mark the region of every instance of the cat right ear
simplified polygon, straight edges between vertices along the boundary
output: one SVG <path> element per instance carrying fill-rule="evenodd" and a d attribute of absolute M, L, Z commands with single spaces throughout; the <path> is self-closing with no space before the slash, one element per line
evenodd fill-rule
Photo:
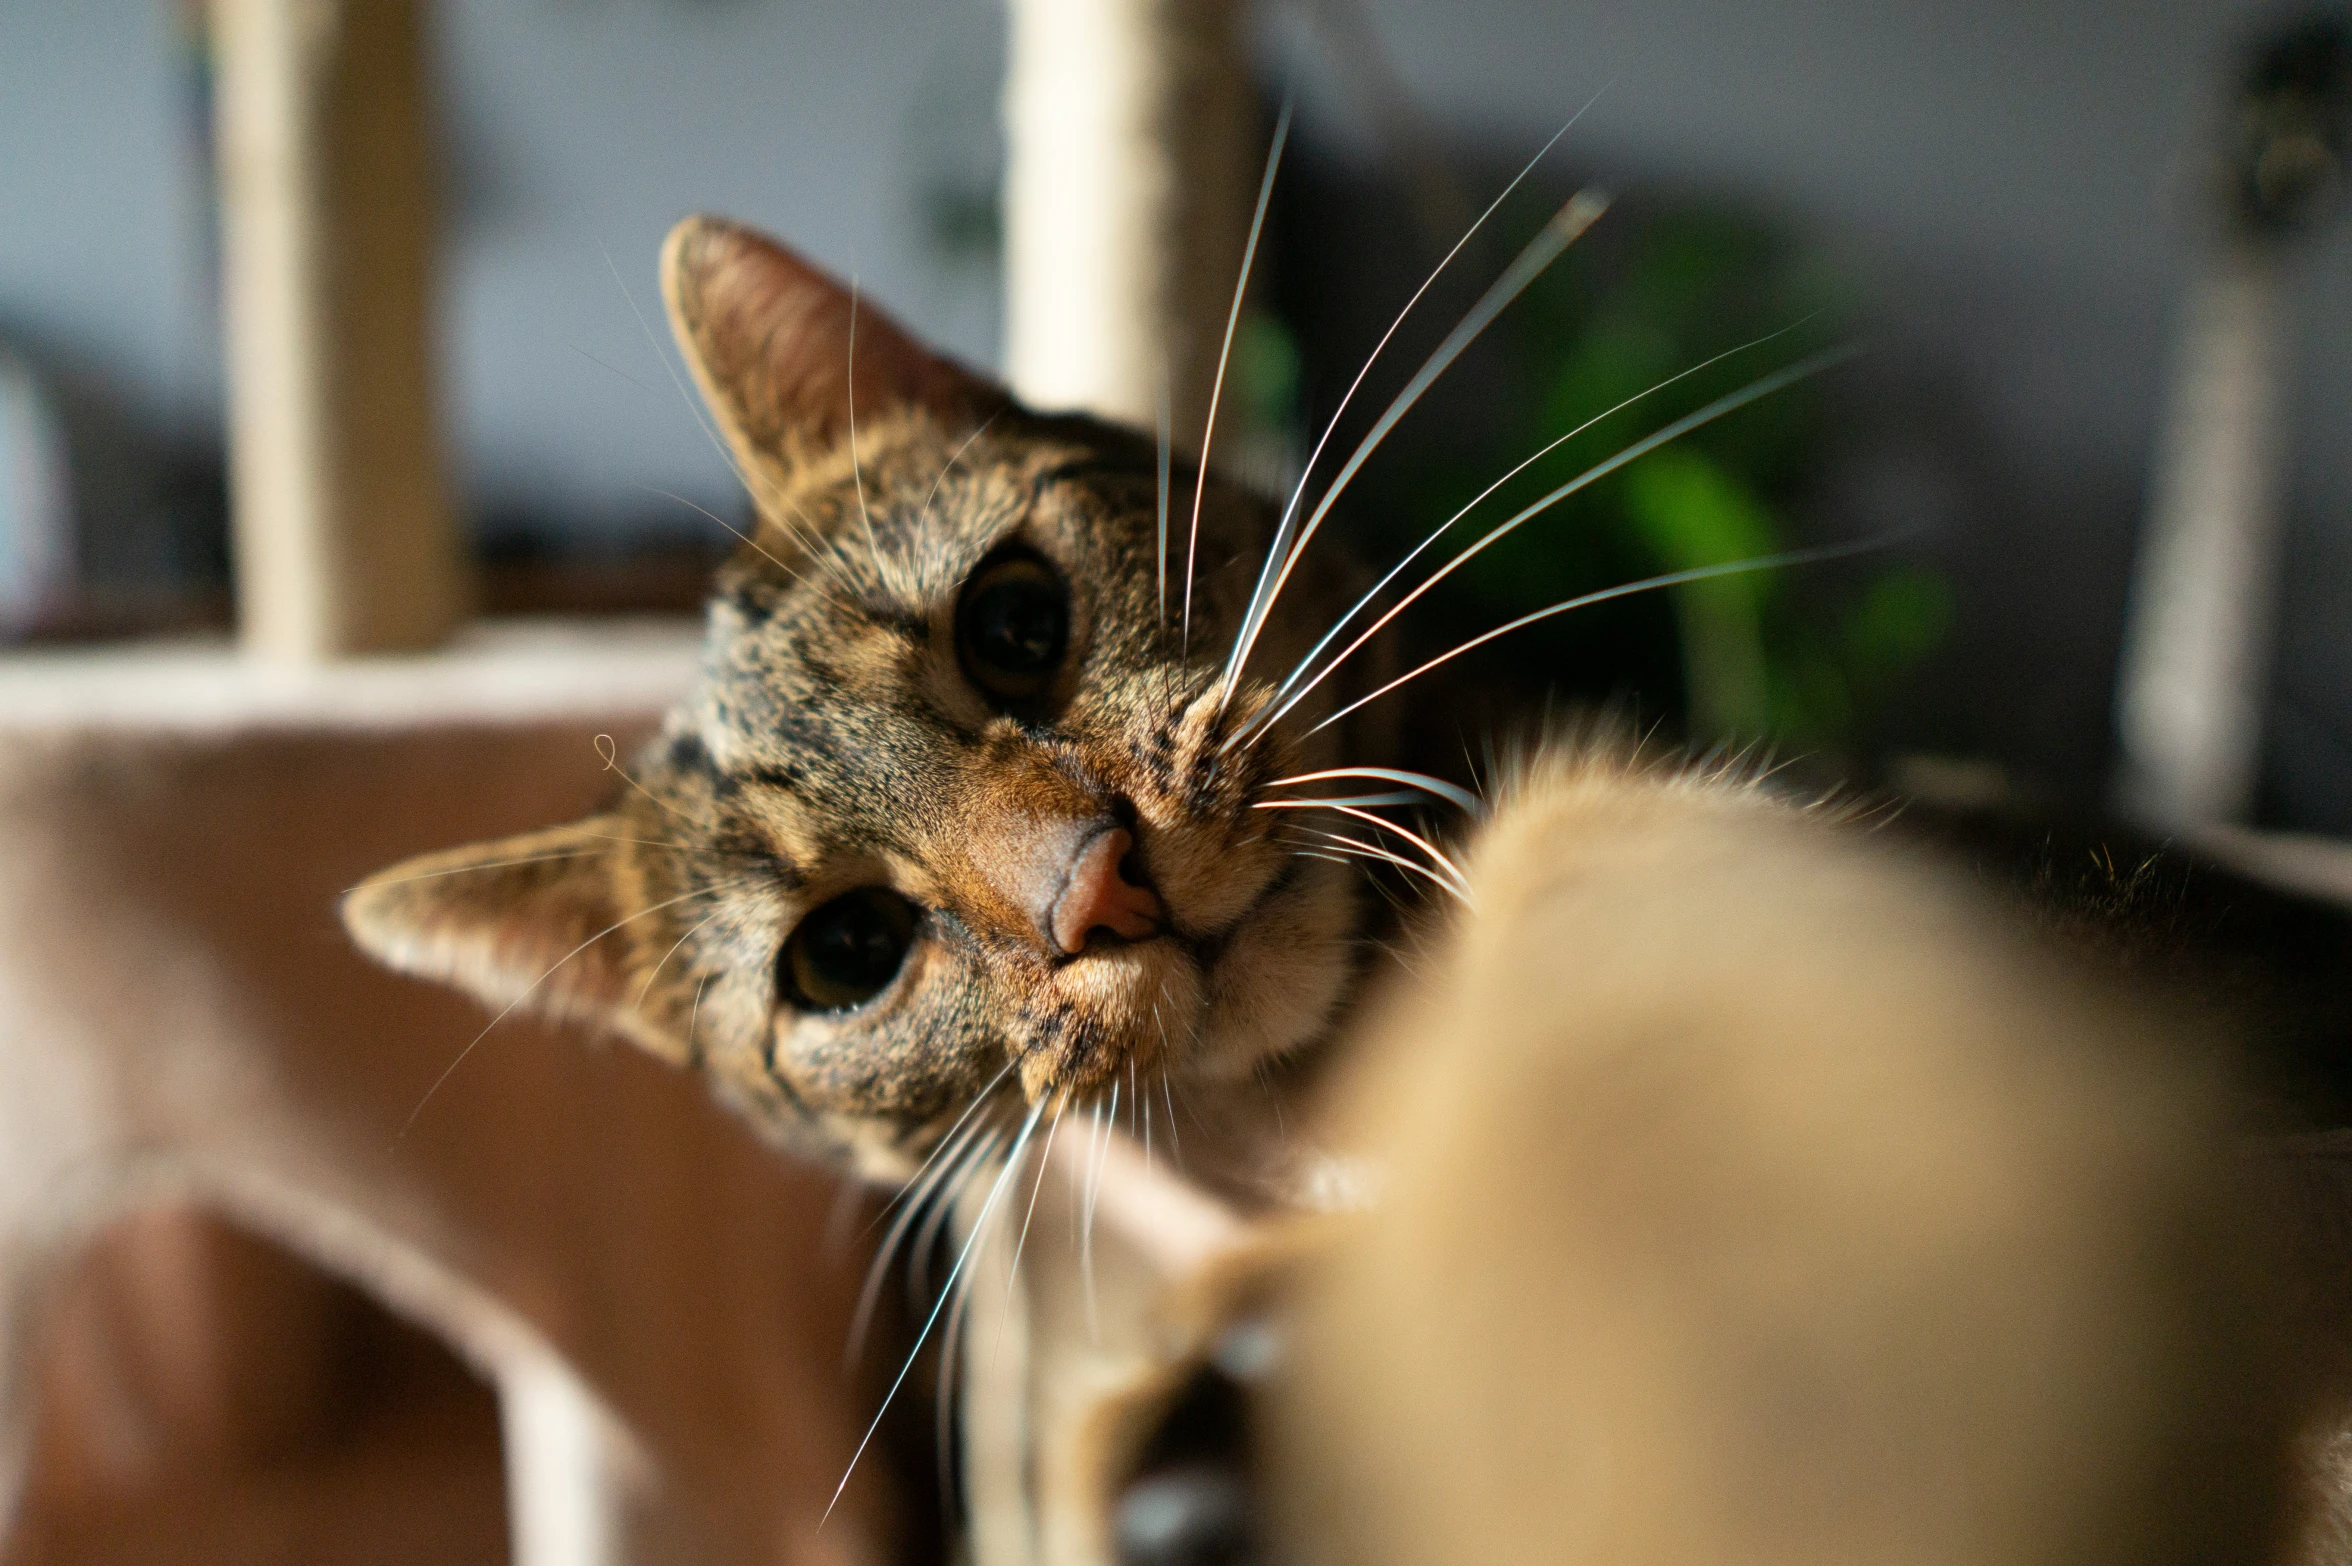
<path fill-rule="evenodd" d="M 711 216 L 695 216 L 678 223 L 665 241 L 661 262 L 662 293 L 678 343 L 745 476 L 754 485 L 780 486 L 796 448 L 832 442 L 856 419 L 870 419 L 894 407 L 916 404 L 952 422 L 977 421 L 1007 402 L 1007 393 L 986 379 L 926 349 L 886 314 L 792 252 L 756 231 Z"/>
<path fill-rule="evenodd" d="M 379 872 L 345 894 L 341 910 L 346 928 L 363 951 L 396 970 L 452 984 L 490 1005 L 604 1022 L 635 1034 L 628 1011 L 627 944 L 617 931 L 628 915 L 611 856 L 615 839 L 628 835 L 618 817 L 597 816 L 556 828 L 421 856 Z"/>

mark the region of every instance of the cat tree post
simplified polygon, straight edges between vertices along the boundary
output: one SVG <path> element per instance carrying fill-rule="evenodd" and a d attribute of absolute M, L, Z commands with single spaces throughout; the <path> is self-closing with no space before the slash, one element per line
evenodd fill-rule
<path fill-rule="evenodd" d="M 1255 175 L 1255 117 L 1239 0 L 1010 0 L 1009 70 L 1005 98 L 1008 156 L 1005 190 L 1006 372 L 1015 393 L 1039 407 L 1087 410 L 1146 430 L 1155 427 L 1164 393 L 1177 446 L 1197 451 L 1206 425 L 1221 337 L 1243 248 Z"/>
<path fill-rule="evenodd" d="M 311 662 L 358 653 L 425 647 L 442 641 L 462 611 L 461 567 L 435 425 L 431 277 L 434 207 L 427 107 L 429 54 L 424 0 L 213 0 L 234 537 L 242 641 L 250 651 L 279 661 Z"/>

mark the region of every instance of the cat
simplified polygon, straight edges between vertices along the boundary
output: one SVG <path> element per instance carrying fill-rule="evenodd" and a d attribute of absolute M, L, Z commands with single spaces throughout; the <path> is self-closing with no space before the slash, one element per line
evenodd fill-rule
<path fill-rule="evenodd" d="M 1253 671 L 1294 669 L 1358 581 L 1337 554 L 1282 554 L 1275 508 L 1122 428 L 1026 409 L 762 235 L 706 217 L 673 232 L 661 263 L 670 321 L 757 515 L 710 597 L 702 678 L 600 814 L 395 865 L 349 894 L 346 925 L 378 959 L 506 1007 L 589 1021 L 699 1073 L 773 1140 L 959 1208 L 958 1276 L 983 1239 L 1010 1250 L 1004 1291 L 965 1284 L 968 1324 L 1027 1320 L 1030 1366 L 1000 1394 L 966 1383 L 970 1468 L 1010 1474 L 973 1497 L 978 1559 L 1153 1557 L 1115 1518 L 1205 1348 L 1165 1314 L 1310 1207 L 1370 1206 L 1301 1271 L 1301 1379 L 1274 1394 L 1274 1531 L 1298 1559 L 1537 1559 L 1566 1514 L 1545 1476 L 1575 1455 L 1552 1413 L 1591 1391 L 1590 1426 L 1641 1459 L 1628 1508 L 1588 1521 L 1609 1559 L 1874 1553 L 1905 1561 L 2135 1556 L 2202 1483 L 2243 1499 L 2204 1539 L 2235 1560 L 2271 1549 L 2292 1405 L 2263 1346 L 2253 1208 L 2220 1173 L 2229 1099 L 2148 1014 L 2022 950 L 1976 894 L 1735 772 L 1635 764 L 1610 745 L 1553 743 L 1476 831 L 1468 864 L 1393 822 L 1352 837 L 1294 823 L 1447 786 L 1393 766 L 1363 666 L 1311 686 Z M 1042 1239 L 1017 1306 L 1022 1246 L 1069 1201 L 1042 1172 L 1059 1148 L 1114 1251 L 1125 1209 L 1130 1302 L 1112 1327 L 1071 1328 L 1078 1288 Z M 1366 905 L 1354 859 L 1381 858 L 1434 890 L 1400 921 Z M 1384 1061 L 1386 1112 L 1323 1112 L 1322 1076 Z M 1138 1137 L 1187 1138 L 1183 1179 L 1112 1152 L 1122 1106 Z M 1600 1358 L 1590 1389 L 1541 1329 L 1556 1308 Z M 1036 1159 L 1017 1232 L 1003 1192 Z M 1377 960 L 1397 930 L 1428 962 Z"/>
<path fill-rule="evenodd" d="M 712 592 L 704 678 L 607 814 L 401 865 L 353 891 L 344 914 L 360 944 L 399 969 L 458 983 L 488 1001 L 590 1019 L 697 1070 L 778 1139 L 899 1179 L 1000 1082 L 1026 1104 L 1092 1102 L 1137 1072 L 1130 1094 L 1235 1083 L 1322 1033 L 1359 961 L 1355 876 L 1280 820 L 1284 780 L 1330 770 L 1350 754 L 1350 725 L 1307 735 L 1348 687 L 1331 681 L 1279 725 L 1262 724 L 1274 686 L 1219 674 L 1274 520 L 1255 498 L 1215 478 L 1175 486 L 1180 533 L 1164 549 L 1152 443 L 1094 420 L 1030 414 L 771 242 L 729 224 L 689 220 L 663 250 L 663 292 L 689 363 L 759 509 L 759 522 Z M 1302 572 L 1261 650 L 1278 667 L 1307 651 L 1295 628 L 1325 623 L 1346 576 Z"/>

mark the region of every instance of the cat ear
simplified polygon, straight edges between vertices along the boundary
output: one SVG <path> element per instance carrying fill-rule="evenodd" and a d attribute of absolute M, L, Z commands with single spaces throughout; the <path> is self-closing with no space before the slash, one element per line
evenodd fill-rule
<path fill-rule="evenodd" d="M 618 817 L 596 816 L 568 825 L 414 858 L 373 875 L 345 895 L 341 911 L 346 928 L 363 951 L 396 970 L 452 984 L 494 1007 L 517 1006 L 545 1014 L 620 1022 L 627 1007 L 626 944 L 618 938 L 597 940 L 625 918 L 610 851 L 615 837 L 626 836 Z"/>
<path fill-rule="evenodd" d="M 680 347 L 738 460 L 749 473 L 779 479 L 794 445 L 840 436 L 853 416 L 864 421 L 894 407 L 914 404 L 953 421 L 982 417 L 1008 400 L 1004 390 L 925 348 L 880 310 L 776 242 L 750 229 L 707 215 L 679 222 L 665 241 L 661 262 L 663 296 Z"/>

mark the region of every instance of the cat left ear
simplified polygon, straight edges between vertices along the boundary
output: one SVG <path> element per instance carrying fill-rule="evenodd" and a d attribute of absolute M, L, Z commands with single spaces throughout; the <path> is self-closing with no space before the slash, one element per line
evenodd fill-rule
<path fill-rule="evenodd" d="M 738 460 L 748 472 L 779 480 L 794 445 L 803 442 L 831 443 L 856 418 L 864 421 L 895 407 L 915 404 L 951 421 L 977 420 L 1009 400 L 1003 389 L 925 348 L 887 315 L 808 262 L 760 233 L 715 217 L 695 216 L 678 223 L 665 241 L 661 263 L 663 296 L 679 345 Z"/>
<path fill-rule="evenodd" d="M 556 828 L 414 858 L 378 873 L 345 894 L 341 911 L 346 928 L 361 948 L 393 969 L 455 985 L 494 1007 L 517 1006 L 544 1014 L 623 1023 L 628 991 L 626 941 L 615 927 L 626 918 L 611 852 L 615 838 L 627 836 L 618 818 L 598 816 Z"/>

